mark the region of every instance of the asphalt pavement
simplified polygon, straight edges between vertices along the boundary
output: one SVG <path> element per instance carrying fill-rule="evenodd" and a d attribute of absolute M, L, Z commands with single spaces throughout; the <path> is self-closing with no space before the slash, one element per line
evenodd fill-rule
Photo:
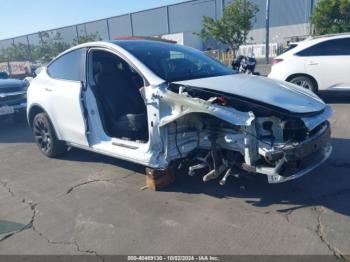
<path fill-rule="evenodd" d="M 335 113 L 331 120 L 333 153 L 330 159 L 320 167 L 303 178 L 283 184 L 268 185 L 264 177 L 230 178 L 225 186 L 220 186 L 218 180 L 203 183 L 201 177 L 191 177 L 178 173 L 176 182 L 160 193 L 144 189 L 145 177 L 143 167 L 78 149 L 73 149 L 60 159 L 48 159 L 41 154 L 34 143 L 30 129 L 24 124 L 15 124 L 10 121 L 0 121 L 0 254 L 86 254 L 97 256 L 111 254 L 266 254 L 330 255 L 333 259 L 346 259 L 350 251 L 350 98 L 343 95 L 326 95 L 321 96 L 334 107 Z"/>

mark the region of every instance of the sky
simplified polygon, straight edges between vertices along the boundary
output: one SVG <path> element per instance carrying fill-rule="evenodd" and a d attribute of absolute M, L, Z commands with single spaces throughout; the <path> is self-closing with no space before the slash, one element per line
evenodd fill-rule
<path fill-rule="evenodd" d="M 31 0 L 1 0 L 0 5 L 0 39 L 4 39 L 45 30 L 56 28 L 99 19 L 147 9 L 175 3 L 183 2 L 185 0 Z"/>

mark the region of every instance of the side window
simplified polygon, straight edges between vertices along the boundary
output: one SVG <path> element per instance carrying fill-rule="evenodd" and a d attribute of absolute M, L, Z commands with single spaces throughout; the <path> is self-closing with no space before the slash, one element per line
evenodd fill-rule
<path fill-rule="evenodd" d="M 315 45 L 308 48 L 298 53 L 297 54 L 297 55 L 302 56 L 335 56 L 350 55 L 350 38 L 345 38 L 341 39 L 338 39 L 326 41 Z"/>
<path fill-rule="evenodd" d="M 52 78 L 68 80 L 79 81 L 84 81 L 85 77 L 85 49 L 79 49 L 68 53 L 60 57 L 51 63 L 48 68 L 48 73 Z"/>
<path fill-rule="evenodd" d="M 339 39 L 338 46 L 338 47 L 340 51 L 341 55 L 350 55 L 350 38 L 346 38 L 342 39 Z"/>
<path fill-rule="evenodd" d="M 88 68 L 89 73 L 88 74 L 89 84 L 93 86 L 99 85 L 102 80 L 108 75 L 115 79 L 116 78 L 123 76 L 128 79 L 131 80 L 135 88 L 139 89 L 145 85 L 144 80 L 137 70 L 132 67 L 129 63 L 120 57 L 108 51 L 100 50 L 95 50 L 91 49 L 88 56 L 89 70 Z"/>

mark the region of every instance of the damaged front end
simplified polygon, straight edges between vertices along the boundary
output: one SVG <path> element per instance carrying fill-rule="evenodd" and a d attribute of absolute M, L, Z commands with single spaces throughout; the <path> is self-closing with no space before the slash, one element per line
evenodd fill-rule
<path fill-rule="evenodd" d="M 158 125 L 163 146 L 158 156 L 168 165 L 175 163 L 186 168 L 189 175 L 202 174 L 204 182 L 221 177 L 220 184 L 224 185 L 229 176 L 239 176 L 248 172 L 266 175 L 269 183 L 279 183 L 298 178 L 320 165 L 330 156 L 332 149 L 329 143 L 330 133 L 330 126 L 327 120 L 332 115 L 332 109 L 327 105 L 322 111 L 309 113 L 292 113 L 283 109 L 261 103 L 223 92 L 178 84 L 172 84 L 159 88 L 154 96 L 159 107 L 160 116 Z"/>

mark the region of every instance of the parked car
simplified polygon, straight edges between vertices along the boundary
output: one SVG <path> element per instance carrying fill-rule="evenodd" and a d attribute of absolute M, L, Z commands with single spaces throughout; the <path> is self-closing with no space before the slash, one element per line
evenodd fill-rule
<path fill-rule="evenodd" d="M 298 43 L 293 43 L 287 51 L 273 60 L 271 72 L 268 77 L 275 79 L 284 80 L 293 83 L 308 89 L 316 93 L 320 90 L 326 90 L 350 88 L 350 76 L 349 72 L 350 64 L 350 33 L 344 35 L 328 36 L 309 39 Z"/>
<path fill-rule="evenodd" d="M 66 152 L 67 147 L 77 147 L 141 164 L 153 169 L 166 170 L 175 166 L 186 167 L 190 175 L 204 173 L 204 182 L 221 176 L 221 184 L 225 183 L 228 176 L 241 171 L 266 175 L 270 183 L 284 182 L 302 176 L 318 166 L 329 157 L 332 148 L 329 143 L 330 126 L 327 120 L 331 115 L 332 109 L 312 92 L 292 84 L 252 75 L 237 74 L 217 61 L 194 49 L 173 44 L 142 40 L 119 40 L 120 41 L 86 43 L 72 48 L 57 57 L 33 79 L 28 91 L 28 121 L 33 130 L 36 143 L 43 154 L 49 157 L 56 157 Z"/>
<path fill-rule="evenodd" d="M 24 81 L 15 79 L 0 79 L 0 119 L 8 118 L 12 118 L 16 121 L 25 121 L 26 117 L 26 92 L 28 84 Z"/>

